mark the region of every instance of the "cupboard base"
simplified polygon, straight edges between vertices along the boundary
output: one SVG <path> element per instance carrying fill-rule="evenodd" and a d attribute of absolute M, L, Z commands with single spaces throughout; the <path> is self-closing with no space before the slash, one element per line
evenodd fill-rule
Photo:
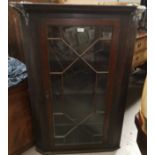
<path fill-rule="evenodd" d="M 120 148 L 120 146 L 115 146 L 113 147 L 106 147 L 102 149 L 85 149 L 81 150 L 83 149 L 75 150 L 57 150 L 49 152 L 46 152 L 37 147 L 36 146 L 36 151 L 37 151 L 43 155 L 51 155 L 62 154 L 66 154 L 70 153 L 68 154 L 77 153 L 86 153 L 101 152 L 109 152 L 114 151 Z"/>

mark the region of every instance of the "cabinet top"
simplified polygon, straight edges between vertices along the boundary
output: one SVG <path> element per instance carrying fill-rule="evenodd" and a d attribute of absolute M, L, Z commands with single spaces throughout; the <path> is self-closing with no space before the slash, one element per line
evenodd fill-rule
<path fill-rule="evenodd" d="M 32 12 L 39 13 L 102 13 L 106 12 L 121 13 L 130 13 L 136 10 L 138 6 L 125 4 L 123 5 L 118 3 L 117 5 L 109 5 L 107 4 L 103 5 L 91 4 L 87 5 L 73 4 L 66 4 L 48 3 L 40 3 L 22 2 L 9 2 L 9 6 L 14 7 L 14 8 L 23 10 L 27 13 L 34 13 Z"/>

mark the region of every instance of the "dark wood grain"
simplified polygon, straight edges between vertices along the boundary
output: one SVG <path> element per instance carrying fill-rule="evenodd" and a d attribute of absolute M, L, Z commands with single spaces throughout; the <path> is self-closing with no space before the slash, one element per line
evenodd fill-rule
<path fill-rule="evenodd" d="M 127 93 L 128 81 L 132 60 L 134 44 L 136 32 L 136 20 L 134 20 L 136 6 L 111 6 L 69 5 L 43 4 L 36 3 L 34 4 L 28 4 L 14 3 L 13 5 L 20 8 L 23 7 L 24 11 L 29 14 L 27 26 L 23 17 L 21 15 L 22 31 L 22 35 L 26 60 L 29 76 L 29 93 L 31 97 L 31 105 L 33 113 L 33 119 L 36 142 L 36 147 L 43 152 L 86 152 L 106 150 L 111 150 L 119 148 L 124 113 Z M 106 99 L 106 116 L 104 120 L 105 124 L 104 129 L 105 127 L 103 142 L 102 144 L 69 145 L 64 145 L 58 146 L 54 144 L 53 122 L 52 114 L 53 110 L 52 95 L 52 90 L 50 86 L 51 82 L 49 76 L 48 52 L 47 29 L 49 25 L 73 26 L 78 25 L 86 25 L 109 26 L 113 27 L 113 36 L 110 51 L 109 68 L 109 72 L 107 84 Z"/>
<path fill-rule="evenodd" d="M 9 56 L 15 57 L 16 58 L 24 62 L 25 61 L 24 56 L 22 44 L 21 36 L 20 32 L 21 33 L 19 24 L 20 24 L 19 20 L 19 16 L 17 12 L 10 7 L 9 6 L 8 13 L 8 50 Z"/>
<path fill-rule="evenodd" d="M 133 20 L 133 16 L 123 16 L 122 14 L 121 19 L 121 31 L 119 39 L 119 45 L 118 49 L 119 53 L 117 56 L 117 63 L 116 65 L 117 73 L 114 78 L 115 80 L 113 87 L 114 95 L 113 93 L 112 102 L 113 104 L 111 110 L 110 122 L 109 131 L 109 135 L 108 133 L 109 139 L 109 143 L 115 145 L 120 143 L 121 133 L 124 113 L 126 103 L 127 91 L 128 86 L 128 82 L 130 71 L 132 61 L 134 44 L 135 41 L 136 29 L 135 21 Z"/>
<path fill-rule="evenodd" d="M 33 12 L 39 13 L 43 11 L 45 13 L 52 13 L 56 12 L 60 13 L 64 12 L 62 13 L 101 13 L 105 12 L 108 13 L 112 13 L 113 10 L 114 12 L 118 14 L 123 13 L 127 14 L 133 11 L 135 11 L 136 6 L 127 6 L 129 5 L 124 6 L 120 5 L 116 6 L 110 5 L 78 5 L 68 4 L 62 5 L 64 4 L 50 3 L 31 3 L 25 2 L 27 3 L 14 3 L 17 7 L 21 7 L 22 6 L 26 11 L 30 13 Z"/>
<path fill-rule="evenodd" d="M 27 149 L 31 147 L 34 143 L 34 141 L 32 131 L 32 119 L 30 105 L 28 93 L 27 89 L 28 89 L 27 85 L 27 81 L 25 81 L 20 84 L 16 86 L 9 88 L 8 96 L 9 94 L 8 101 L 8 125 L 9 123 L 8 134 L 9 137 L 8 142 L 8 147 L 9 155 L 14 155 L 19 154 L 23 152 Z"/>
<path fill-rule="evenodd" d="M 21 34 L 20 19 L 19 15 L 14 9 L 9 6 L 8 9 L 8 52 L 9 56 L 15 57 L 16 58 L 23 62 L 25 62 L 25 59 L 23 47 Z M 51 0 L 27 0 L 27 2 L 48 2 Z M 9 0 L 9 2 L 19 2 L 22 0 Z"/>

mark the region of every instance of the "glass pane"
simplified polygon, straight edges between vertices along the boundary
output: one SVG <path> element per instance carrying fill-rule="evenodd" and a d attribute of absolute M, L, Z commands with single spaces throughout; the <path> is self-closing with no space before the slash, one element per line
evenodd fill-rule
<path fill-rule="evenodd" d="M 96 39 L 100 38 L 106 40 L 111 40 L 112 38 L 112 28 L 110 27 L 105 27 L 87 26 L 53 26 L 51 27 L 49 27 L 48 37 L 51 38 L 60 38 L 64 40 L 80 54 L 90 46 Z"/>
<path fill-rule="evenodd" d="M 107 42 L 104 40 L 98 40 L 86 53 L 81 57 L 86 60 L 89 64 L 90 65 L 95 69 L 93 70 L 100 71 L 106 71 L 108 70 L 109 52 L 110 46 L 109 42 Z"/>
<path fill-rule="evenodd" d="M 105 100 L 105 94 L 107 81 L 109 60 L 111 40 L 112 36 L 112 29 L 108 27 L 85 26 L 70 26 L 66 27 L 60 26 L 50 26 L 48 35 L 49 45 L 49 60 L 51 81 L 52 93 L 53 114 L 54 122 L 54 131 L 55 145 L 67 145 L 90 144 L 103 143 L 104 122 L 105 108 L 106 107 Z"/>
<path fill-rule="evenodd" d="M 107 79 L 107 75 L 105 74 L 97 74 L 97 84 L 95 90 L 95 94 L 96 92 L 94 99 L 94 103 L 97 103 L 95 107 L 96 109 L 96 111 L 100 112 L 105 110 L 106 106 L 105 108 L 105 102 L 104 104 L 105 98 L 105 91 Z"/>
<path fill-rule="evenodd" d="M 64 69 L 70 65 L 68 64 L 70 64 L 75 60 L 76 56 L 76 55 L 71 48 L 64 43 L 66 42 L 64 42 L 60 39 L 56 40 L 52 39 L 54 40 L 49 40 L 49 59 L 51 71 L 56 72 L 63 72 Z"/>
<path fill-rule="evenodd" d="M 59 75 L 52 75 L 51 77 L 52 89 L 53 87 L 52 91 L 53 95 L 52 97 L 53 103 L 58 103 L 54 105 L 56 106 L 53 106 L 54 111 L 58 112 L 62 112 L 62 105 L 61 107 L 62 101 L 62 88 L 61 84 L 62 86 L 61 81 L 61 76 Z"/>

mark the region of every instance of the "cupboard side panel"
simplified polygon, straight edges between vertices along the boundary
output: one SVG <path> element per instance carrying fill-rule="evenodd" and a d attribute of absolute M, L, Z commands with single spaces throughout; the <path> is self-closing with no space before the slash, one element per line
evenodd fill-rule
<path fill-rule="evenodd" d="M 112 108 L 110 116 L 110 122 L 108 136 L 108 142 L 110 146 L 119 146 L 120 144 L 121 133 L 123 125 L 123 120 L 125 109 L 127 96 L 127 92 L 130 74 L 131 67 L 133 54 L 134 45 L 136 33 L 136 21 L 133 20 L 133 15 L 128 16 L 124 15 L 122 15 L 121 20 L 121 29 L 119 41 L 119 47 L 118 52 L 116 69 L 114 79 L 115 79 L 113 87 L 114 91 L 112 102 L 113 105 Z"/>
<path fill-rule="evenodd" d="M 35 136 L 36 144 L 37 147 L 45 151 L 50 151 L 51 147 L 51 141 L 50 134 L 51 136 L 50 129 L 48 119 L 49 117 L 47 111 L 48 107 L 45 103 L 46 97 L 45 98 L 45 93 L 43 87 L 44 87 L 43 82 L 43 75 L 41 63 L 40 59 L 40 51 L 41 53 L 39 46 L 39 33 L 38 25 L 40 24 L 36 18 L 31 15 L 29 17 L 29 24 L 25 26 L 25 21 L 21 15 L 21 19 L 22 33 L 23 40 L 24 50 L 26 61 L 27 68 L 28 72 L 29 95 L 30 95 L 33 121 L 33 126 L 34 130 L 33 131 Z"/>

